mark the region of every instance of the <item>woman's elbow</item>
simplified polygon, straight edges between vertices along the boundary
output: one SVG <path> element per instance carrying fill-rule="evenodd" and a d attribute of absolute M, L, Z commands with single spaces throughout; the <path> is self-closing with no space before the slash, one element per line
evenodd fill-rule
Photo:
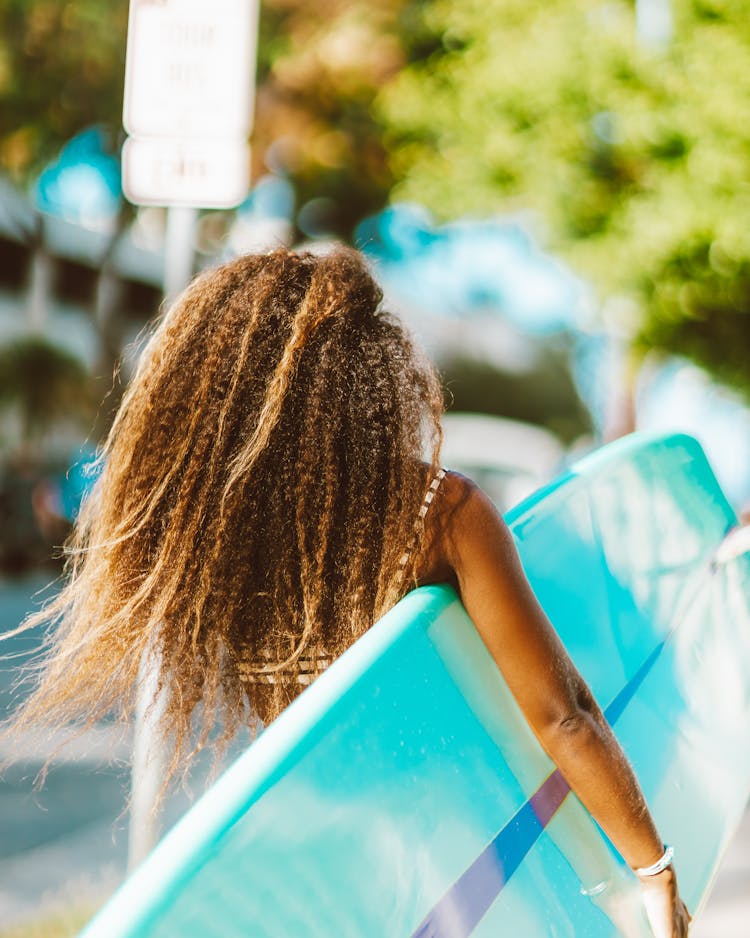
<path fill-rule="evenodd" d="M 581 701 L 578 705 L 556 714 L 546 721 L 538 735 L 541 743 L 548 753 L 553 756 L 560 752 L 578 751 L 586 747 L 591 740 L 601 736 L 602 728 L 597 708 L 593 701 Z"/>

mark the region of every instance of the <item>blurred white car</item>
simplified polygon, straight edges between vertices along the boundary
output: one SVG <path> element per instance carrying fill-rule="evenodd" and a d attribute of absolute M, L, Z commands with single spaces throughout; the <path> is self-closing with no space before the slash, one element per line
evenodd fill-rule
<path fill-rule="evenodd" d="M 504 512 L 553 478 L 561 468 L 564 457 L 564 448 L 553 434 L 540 427 L 508 419 L 482 414 L 451 412 L 443 416 L 444 440 L 442 454 L 443 465 L 466 474 L 479 484 L 493 500 L 499 509 Z"/>

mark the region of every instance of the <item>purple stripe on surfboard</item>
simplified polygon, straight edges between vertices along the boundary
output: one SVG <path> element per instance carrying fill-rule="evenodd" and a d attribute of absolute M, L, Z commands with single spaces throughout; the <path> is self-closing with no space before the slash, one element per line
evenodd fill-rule
<path fill-rule="evenodd" d="M 545 829 L 570 792 L 569 786 L 559 771 L 555 770 L 520 808 L 432 909 L 413 933 L 412 938 L 467 938 L 479 923 Z M 663 650 L 665 642 L 660 642 L 605 710 L 605 715 L 610 724 L 614 724 L 621 715 Z"/>

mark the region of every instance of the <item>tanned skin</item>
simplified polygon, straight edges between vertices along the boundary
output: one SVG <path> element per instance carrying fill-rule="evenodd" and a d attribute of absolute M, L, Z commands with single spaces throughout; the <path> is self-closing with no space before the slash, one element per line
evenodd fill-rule
<path fill-rule="evenodd" d="M 446 475 L 428 518 L 424 549 L 418 563 L 417 577 L 420 584 L 451 582 L 542 747 L 557 765 L 570 786 L 633 869 L 650 866 L 661 857 L 664 847 L 630 764 L 583 678 L 575 667 L 527 581 L 510 532 L 489 498 L 471 481 L 452 471 Z M 647 913 L 656 938 L 682 938 L 687 935 L 690 916 L 679 895 L 674 869 L 670 867 L 657 876 L 641 878 Z"/>

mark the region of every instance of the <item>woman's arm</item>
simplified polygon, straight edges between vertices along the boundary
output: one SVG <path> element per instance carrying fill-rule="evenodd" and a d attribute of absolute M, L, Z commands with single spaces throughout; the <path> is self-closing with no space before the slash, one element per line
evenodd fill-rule
<path fill-rule="evenodd" d="M 635 869 L 650 866 L 660 858 L 664 849 L 633 771 L 604 716 L 538 602 L 526 578 L 510 532 L 487 496 L 466 478 L 450 474 L 442 515 L 442 549 L 455 577 L 465 607 L 541 745 L 558 766 L 569 785 L 610 838 L 630 866 Z M 686 934 L 688 917 L 678 896 L 672 868 L 644 882 L 648 902 L 664 907 L 657 917 L 674 920 L 670 928 L 663 924 L 655 934 L 679 937 Z"/>

